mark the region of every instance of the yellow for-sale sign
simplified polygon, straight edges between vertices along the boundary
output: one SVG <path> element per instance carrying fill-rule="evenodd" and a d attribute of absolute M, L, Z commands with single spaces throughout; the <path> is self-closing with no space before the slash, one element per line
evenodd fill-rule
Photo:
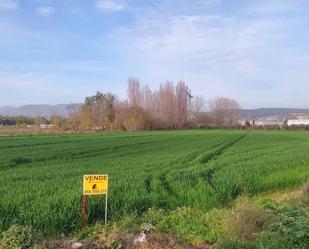
<path fill-rule="evenodd" d="M 108 175 L 84 175 L 83 184 L 83 194 L 86 195 L 103 195 L 108 193 Z"/>

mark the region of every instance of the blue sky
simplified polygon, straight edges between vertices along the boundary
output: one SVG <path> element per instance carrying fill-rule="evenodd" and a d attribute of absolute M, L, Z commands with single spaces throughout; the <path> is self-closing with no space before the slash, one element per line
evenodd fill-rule
<path fill-rule="evenodd" d="M 82 102 L 85 96 L 93 94 L 98 90 L 105 92 L 113 92 L 122 98 L 126 98 L 126 82 L 130 76 L 139 78 L 140 82 L 156 89 L 160 83 L 168 80 L 176 82 L 181 79 L 187 82 L 194 94 L 204 95 L 206 99 L 218 96 L 225 96 L 237 99 L 243 108 L 270 107 L 294 107 L 309 108 L 309 1 L 305 0 L 162 0 L 155 1 L 129 0 L 0 0 L 0 105 L 47 104 Z"/>

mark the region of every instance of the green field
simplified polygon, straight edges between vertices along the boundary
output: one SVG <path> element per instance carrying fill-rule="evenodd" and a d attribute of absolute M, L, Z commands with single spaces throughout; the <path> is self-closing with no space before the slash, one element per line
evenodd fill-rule
<path fill-rule="evenodd" d="M 81 202 L 82 198 L 82 178 L 83 174 L 108 173 L 110 180 L 109 207 L 109 220 L 116 220 L 128 214 L 144 212 L 151 207 L 174 210 L 178 207 L 195 207 L 204 210 L 225 205 L 240 195 L 253 195 L 257 193 L 298 186 L 309 177 L 309 132 L 263 131 L 190 131 L 79 134 L 12 136 L 0 137 L 0 232 L 5 230 L 13 224 L 31 225 L 47 234 L 68 233 L 82 228 Z M 89 201 L 88 223 L 104 220 L 104 203 L 102 197 L 91 197 Z"/>

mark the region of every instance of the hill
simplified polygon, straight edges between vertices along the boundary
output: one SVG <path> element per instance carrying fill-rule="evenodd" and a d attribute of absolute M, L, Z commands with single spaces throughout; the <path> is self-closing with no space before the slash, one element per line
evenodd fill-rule
<path fill-rule="evenodd" d="M 43 105 L 25 105 L 17 107 L 6 106 L 0 107 L 0 115 L 18 116 L 20 115 L 33 117 L 38 116 L 51 117 L 49 116 L 55 115 L 68 116 L 70 107 L 71 105 L 67 104 L 63 104 L 53 105 L 41 104 Z M 242 109 L 241 111 L 242 117 L 248 119 L 261 118 L 273 116 L 276 116 L 282 119 L 286 118 L 288 114 L 293 113 L 304 113 L 309 114 L 309 109 L 291 108 L 260 108 L 256 109 Z M 72 104 L 79 106 L 82 104 L 78 103 L 79 104 Z"/>
<path fill-rule="evenodd" d="M 13 107 L 9 106 L 0 107 L 0 115 L 18 116 L 20 115 L 32 117 L 39 116 L 49 117 L 53 115 L 69 116 L 68 115 L 70 110 L 69 111 L 71 105 L 67 104 L 63 104 L 53 105 L 41 104 L 43 105 L 25 105 L 17 107 Z M 73 104 L 76 105 L 80 105 L 78 104 Z"/>
<path fill-rule="evenodd" d="M 242 116 L 247 119 L 263 118 L 266 117 L 277 116 L 281 119 L 285 119 L 290 113 L 304 113 L 309 114 L 309 109 L 291 108 L 260 108 L 258 109 L 242 109 L 241 112 Z"/>

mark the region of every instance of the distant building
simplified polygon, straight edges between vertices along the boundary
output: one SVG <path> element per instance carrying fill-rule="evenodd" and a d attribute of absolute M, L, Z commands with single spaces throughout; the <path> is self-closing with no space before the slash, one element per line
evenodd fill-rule
<path fill-rule="evenodd" d="M 43 129 L 47 129 L 56 128 L 56 125 L 52 124 L 40 124 L 40 128 Z"/>
<path fill-rule="evenodd" d="M 280 120 L 272 119 L 260 119 L 255 121 L 255 126 L 283 126 L 284 122 Z"/>
<path fill-rule="evenodd" d="M 287 120 L 287 125 L 290 126 L 297 125 L 295 126 L 302 125 L 309 125 L 309 115 L 304 114 L 304 113 L 297 114 L 293 113 L 295 114 L 289 114 Z"/>
<path fill-rule="evenodd" d="M 245 126 L 255 126 L 259 127 L 272 126 L 283 126 L 284 122 L 285 121 L 278 116 L 276 115 L 272 116 L 269 116 L 261 118 L 252 119 L 244 120 L 240 120 L 239 123 L 240 125 Z"/>
<path fill-rule="evenodd" d="M 238 121 L 239 125 L 244 126 L 245 126 L 250 123 L 247 122 L 250 122 L 244 119 L 243 119 Z"/>

